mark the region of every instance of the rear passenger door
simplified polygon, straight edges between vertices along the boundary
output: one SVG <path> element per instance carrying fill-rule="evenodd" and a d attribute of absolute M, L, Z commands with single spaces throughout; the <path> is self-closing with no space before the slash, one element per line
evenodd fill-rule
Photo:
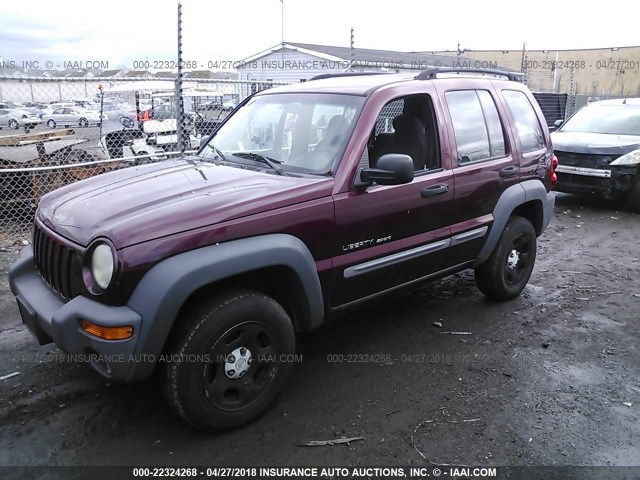
<path fill-rule="evenodd" d="M 547 145 L 541 122 L 529 98 L 525 92 L 518 90 L 503 89 L 501 93 L 507 107 L 507 114 L 511 116 L 511 122 L 515 127 L 516 137 L 521 155 L 520 161 L 521 175 L 521 180 L 542 177 L 547 168 L 547 161 L 550 154 L 550 150 Z"/>
<path fill-rule="evenodd" d="M 442 101 L 450 119 L 449 137 L 452 150 L 453 171 L 455 188 L 454 209 L 451 219 L 452 238 L 464 239 L 464 242 L 453 242 L 449 253 L 456 264 L 476 258 L 485 240 L 493 221 L 493 212 L 499 198 L 506 189 L 519 182 L 520 173 L 518 155 L 513 147 L 514 143 L 507 126 L 505 113 L 493 90 L 489 89 L 475 88 L 460 90 L 451 90 L 440 92 Z"/>

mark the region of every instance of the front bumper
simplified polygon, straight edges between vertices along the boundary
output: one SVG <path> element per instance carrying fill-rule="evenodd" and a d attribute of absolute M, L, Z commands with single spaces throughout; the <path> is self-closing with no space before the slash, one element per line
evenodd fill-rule
<path fill-rule="evenodd" d="M 629 191 L 632 180 L 638 171 L 637 166 L 612 166 L 606 169 L 584 168 L 586 167 L 559 165 L 556 170 L 558 181 L 555 190 L 560 192 L 584 194 L 592 194 L 601 195 L 607 198 L 613 198 L 619 193 L 625 193 Z"/>
<path fill-rule="evenodd" d="M 36 270 L 32 248 L 28 246 L 23 248 L 17 262 L 13 264 L 9 271 L 10 287 L 17 300 L 23 322 L 42 345 L 53 342 L 66 353 L 84 355 L 94 369 L 106 377 L 114 380 L 125 381 L 133 377 L 139 364 L 136 350 L 141 330 L 142 316 L 128 306 L 108 306 L 84 297 L 79 296 L 65 303 L 42 279 Z M 83 319 L 101 326 L 110 327 L 128 325 L 133 326 L 133 336 L 124 340 L 105 340 L 86 333 L 81 326 Z"/>

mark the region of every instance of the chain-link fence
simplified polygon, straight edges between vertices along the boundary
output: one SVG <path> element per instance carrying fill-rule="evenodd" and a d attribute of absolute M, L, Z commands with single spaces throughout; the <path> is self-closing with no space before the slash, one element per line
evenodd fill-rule
<path fill-rule="evenodd" d="M 181 96 L 177 95 L 176 78 L 147 76 L 142 78 L 110 78 L 97 76 L 93 78 L 23 78 L 18 81 L 0 76 L 0 239 L 28 235 L 37 203 L 43 194 L 78 180 L 119 168 L 166 159 L 180 154 L 194 152 L 236 106 L 250 94 L 275 85 L 223 78 L 199 78 L 189 75 L 181 81 Z M 180 124 L 183 129 L 184 146 L 178 140 Z M 182 97 L 182 111 L 177 100 Z"/>

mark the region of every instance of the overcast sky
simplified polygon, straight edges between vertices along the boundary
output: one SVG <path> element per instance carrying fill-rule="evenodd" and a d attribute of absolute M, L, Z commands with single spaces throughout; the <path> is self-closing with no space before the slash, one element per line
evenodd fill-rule
<path fill-rule="evenodd" d="M 520 2 L 498 0 L 429 2 L 416 0 L 284 0 L 284 41 L 349 46 L 349 27 L 355 27 L 356 47 L 408 51 L 455 50 L 459 41 L 464 49 L 521 49 L 524 41 L 529 49 L 562 49 L 640 45 L 637 24 L 640 12 L 640 2 L 607 1 L 594 8 L 588 3 L 552 1 Z M 5 60 L 51 60 L 57 65 L 62 61 L 107 60 L 112 68 L 130 64 L 134 60 L 166 60 L 176 58 L 176 0 L 120 0 L 98 1 L 3 0 L 0 4 L 0 56 Z M 279 0 L 183 0 L 184 60 L 195 60 L 202 64 L 209 61 L 238 60 L 281 42 L 281 4 Z"/>

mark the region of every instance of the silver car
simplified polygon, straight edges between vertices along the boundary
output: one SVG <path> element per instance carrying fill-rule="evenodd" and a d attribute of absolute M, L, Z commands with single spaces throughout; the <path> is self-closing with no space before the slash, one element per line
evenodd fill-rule
<path fill-rule="evenodd" d="M 41 122 L 40 118 L 36 115 L 21 109 L 1 108 L 4 105 L 0 105 L 0 128 L 8 128 L 16 130 L 23 126 L 26 132 L 37 127 Z"/>
<path fill-rule="evenodd" d="M 100 126 L 101 120 L 99 112 L 97 112 L 86 110 L 80 107 L 58 107 L 50 114 L 44 115 L 42 119 L 50 128 L 56 128 L 58 125 L 63 126 L 75 126 L 86 127 L 90 125 L 95 125 Z"/>

